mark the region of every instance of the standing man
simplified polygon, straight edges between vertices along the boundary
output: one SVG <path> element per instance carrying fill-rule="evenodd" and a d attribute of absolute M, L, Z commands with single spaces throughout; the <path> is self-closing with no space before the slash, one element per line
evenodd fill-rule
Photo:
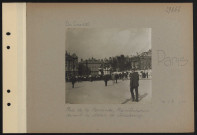
<path fill-rule="evenodd" d="M 138 94 L 139 80 L 139 76 L 138 72 L 134 71 L 136 70 L 134 68 L 133 70 L 130 77 L 130 90 L 132 98 L 132 101 L 134 101 L 138 102 Z M 134 90 L 135 88 L 135 93 L 136 99 L 134 96 L 134 91 L 133 93 Z"/>
<path fill-rule="evenodd" d="M 104 77 L 105 86 L 107 86 L 108 76 L 106 74 Z"/>
<path fill-rule="evenodd" d="M 72 84 L 72 88 L 74 88 L 74 83 L 75 85 L 76 79 L 74 75 L 71 79 Z"/>
<path fill-rule="evenodd" d="M 118 75 L 116 74 L 115 74 L 115 79 L 117 84 Z"/>

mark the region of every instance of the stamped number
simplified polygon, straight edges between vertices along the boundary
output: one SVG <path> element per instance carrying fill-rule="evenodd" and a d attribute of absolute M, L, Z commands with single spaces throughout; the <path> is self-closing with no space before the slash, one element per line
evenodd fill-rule
<path fill-rule="evenodd" d="M 169 14 L 172 13 L 179 13 L 181 9 L 181 6 L 168 6 L 165 11 Z"/>

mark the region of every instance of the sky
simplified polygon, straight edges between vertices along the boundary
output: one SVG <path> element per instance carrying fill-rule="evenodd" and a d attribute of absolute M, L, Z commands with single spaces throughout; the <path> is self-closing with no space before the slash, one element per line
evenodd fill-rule
<path fill-rule="evenodd" d="M 112 57 L 114 57 L 122 54 L 126 56 L 136 55 L 136 52 L 143 52 L 148 50 L 151 49 L 151 28 L 69 28 L 67 29 L 66 30 L 66 51 L 72 53 L 70 54 L 75 53 L 78 57 L 80 59 L 86 59 L 91 58 L 102 59 Z"/>

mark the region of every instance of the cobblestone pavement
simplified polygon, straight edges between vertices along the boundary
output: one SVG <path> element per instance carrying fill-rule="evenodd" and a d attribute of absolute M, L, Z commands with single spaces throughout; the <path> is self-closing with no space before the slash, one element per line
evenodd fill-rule
<path fill-rule="evenodd" d="M 130 85 L 130 81 L 128 80 L 118 80 L 117 84 L 110 80 L 109 82 L 108 80 L 108 86 L 105 86 L 105 85 L 104 81 L 94 81 L 92 82 L 88 81 L 80 82 L 76 82 L 74 88 L 72 88 L 72 84 L 69 82 L 66 83 L 66 103 L 73 104 L 129 104 L 136 103 L 131 101 Z M 146 103 L 151 101 L 152 91 L 152 80 L 148 80 L 144 79 L 139 81 L 139 89 L 138 87 L 139 95 L 139 101 L 138 103 Z"/>

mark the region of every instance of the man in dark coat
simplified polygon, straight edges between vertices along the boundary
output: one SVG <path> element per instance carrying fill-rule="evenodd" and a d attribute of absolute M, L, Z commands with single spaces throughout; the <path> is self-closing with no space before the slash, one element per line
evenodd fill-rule
<path fill-rule="evenodd" d="M 74 75 L 71 79 L 72 84 L 72 88 L 74 88 L 74 85 L 76 81 L 76 77 L 75 79 Z"/>
<path fill-rule="evenodd" d="M 138 72 L 135 72 L 135 68 L 131 74 L 130 79 L 130 90 L 132 98 L 132 101 L 134 101 L 138 102 L 138 94 L 139 80 L 139 76 Z M 134 88 L 135 90 L 136 99 L 134 96 Z"/>
<path fill-rule="evenodd" d="M 115 74 L 115 79 L 117 84 L 118 75 L 116 74 Z"/>
<path fill-rule="evenodd" d="M 106 74 L 104 77 L 105 86 L 107 86 L 108 76 Z"/>

